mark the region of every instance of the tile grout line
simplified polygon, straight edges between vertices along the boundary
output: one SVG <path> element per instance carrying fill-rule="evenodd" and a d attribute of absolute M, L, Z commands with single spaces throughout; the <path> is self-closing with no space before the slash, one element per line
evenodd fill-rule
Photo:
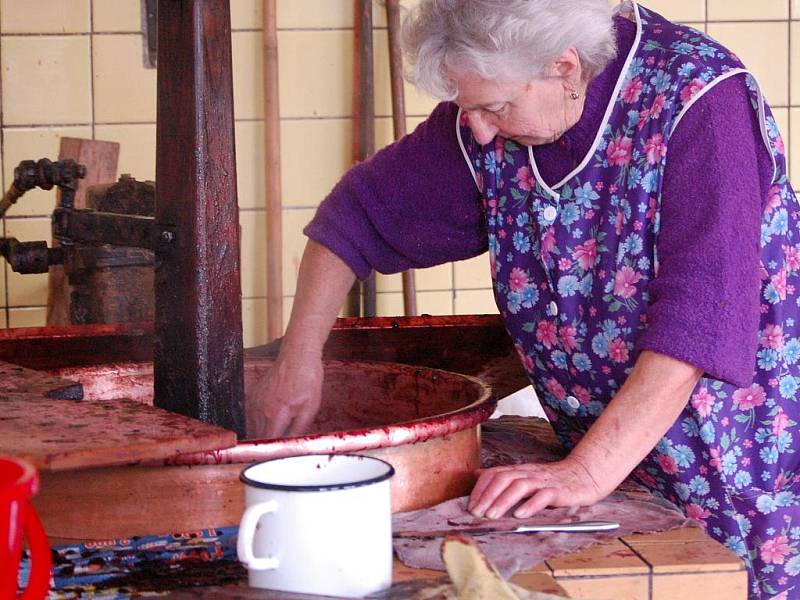
<path fill-rule="evenodd" d="M 3 312 L 5 316 L 5 328 L 10 327 L 10 318 L 9 299 L 8 282 L 7 267 L 3 264 L 3 275 L 2 273 L 4 287 L 3 292 L 3 299 L 4 303 Z M 4 104 L 2 100 L 3 94 L 3 84 L 2 69 L 0 69 L 0 155 L 4 155 L 5 147 L 5 141 L 4 137 L 5 133 L 3 125 L 4 121 Z M 5 170 L 0 163 L 0 191 L 5 191 Z M 4 217 L 2 220 L 2 229 L 3 237 L 7 236 L 6 229 L 6 221 Z M 2 64 L 2 35 L 0 35 L 0 64 Z"/>
<path fill-rule="evenodd" d="M 91 33 L 89 36 L 89 53 L 90 75 L 90 92 L 91 114 L 91 132 L 92 140 L 96 139 L 95 127 L 96 121 L 95 93 L 94 84 L 94 53 L 93 49 L 94 33 L 93 6 L 95 0 L 89 0 L 89 28 Z"/>

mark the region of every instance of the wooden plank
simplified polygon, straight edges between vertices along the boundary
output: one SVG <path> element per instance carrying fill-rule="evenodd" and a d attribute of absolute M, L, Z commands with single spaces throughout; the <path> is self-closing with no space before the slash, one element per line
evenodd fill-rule
<path fill-rule="evenodd" d="M 51 399 L 72 400 L 81 400 L 83 396 L 83 388 L 81 384 L 61 378 L 55 377 L 16 365 L 0 361 L 0 396 L 7 395 L 22 395 L 31 394 L 37 396 L 44 396 Z"/>
<path fill-rule="evenodd" d="M 559 578 L 555 579 L 571 598 L 582 598 L 624 600 L 650 600 L 650 589 L 649 576 L 645 575 L 635 576 L 601 577 Z M 674 600 L 678 598 L 695 598 L 694 594 L 693 595 L 669 596 L 670 600 Z"/>
<path fill-rule="evenodd" d="M 644 544 L 625 542 L 652 568 L 653 574 L 674 573 L 724 571 L 739 571 L 744 569 L 744 565 L 736 555 L 722 545 L 709 538 L 704 541 L 680 542 L 669 544 Z"/>
<path fill-rule="evenodd" d="M 74 203 L 75 208 L 86 208 L 86 192 L 89 187 L 102 183 L 111 183 L 116 181 L 119 152 L 119 143 L 78 138 L 62 137 L 60 143 L 59 160 L 72 159 L 87 167 L 86 178 L 78 180 Z M 52 265 L 49 270 L 48 279 L 48 293 L 46 322 L 48 326 L 70 324 L 69 310 L 70 290 L 62 265 Z M 52 245 L 57 245 L 57 241 L 53 240 Z"/>
<path fill-rule="evenodd" d="M 626 575 L 646 575 L 650 572 L 650 568 L 634 551 L 619 540 L 598 545 L 564 556 L 545 561 L 556 578 L 564 577 Z"/>
<path fill-rule="evenodd" d="M 244 438 L 245 432 L 239 229 L 236 182 L 231 51 L 230 8 L 228 1 L 177 0 L 159 3 L 158 40 L 156 174 L 156 220 L 162 242 L 156 251 L 155 356 L 155 402 L 159 407 L 234 430 Z"/>
<path fill-rule="evenodd" d="M 227 448 L 236 444 L 236 436 L 233 432 L 159 409 L 128 400 L 78 402 L 54 399 L 31 393 L 1 393 L 0 399 L 0 455 L 18 456 L 29 461 L 40 470 L 63 470 L 132 463 L 140 460 L 166 458 L 180 453 Z"/>
<path fill-rule="evenodd" d="M 652 600 L 673 600 L 683 598 L 699 598 L 703 600 L 746 600 L 748 596 L 747 572 L 743 570 L 736 572 L 706 573 L 691 573 L 675 575 L 668 575 L 652 576 Z"/>

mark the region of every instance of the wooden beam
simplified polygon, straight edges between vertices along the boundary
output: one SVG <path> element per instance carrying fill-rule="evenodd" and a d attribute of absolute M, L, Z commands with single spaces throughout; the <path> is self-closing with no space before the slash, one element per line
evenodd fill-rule
<path fill-rule="evenodd" d="M 230 8 L 228 0 L 173 0 L 159 4 L 158 43 L 159 48 L 156 161 L 156 217 L 162 241 L 156 255 L 156 286 L 155 405 L 245 434 L 239 231 L 236 182 L 231 52 Z"/>

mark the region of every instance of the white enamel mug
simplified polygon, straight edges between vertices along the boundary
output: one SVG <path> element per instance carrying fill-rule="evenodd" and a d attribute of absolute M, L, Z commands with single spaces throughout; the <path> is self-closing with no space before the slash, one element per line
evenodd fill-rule
<path fill-rule="evenodd" d="M 245 510 L 240 524 L 237 546 L 238 557 L 248 570 L 250 587 L 299 593 L 329 595 L 358 598 L 390 587 L 392 579 L 392 545 L 390 479 L 394 474 L 394 468 L 384 461 L 366 456 L 333 454 L 300 456 L 276 459 L 250 465 L 241 472 L 240 479 L 245 485 Z"/>

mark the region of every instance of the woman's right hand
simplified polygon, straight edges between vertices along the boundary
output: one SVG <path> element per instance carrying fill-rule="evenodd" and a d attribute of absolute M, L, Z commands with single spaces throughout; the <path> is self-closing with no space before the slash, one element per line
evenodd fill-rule
<path fill-rule="evenodd" d="M 249 437 L 266 438 L 300 435 L 308 431 L 320 407 L 323 372 L 322 361 L 319 353 L 302 352 L 281 352 L 273 367 L 258 383 L 253 398 L 249 399 L 251 406 L 249 413 L 250 421 L 248 425 Z"/>

